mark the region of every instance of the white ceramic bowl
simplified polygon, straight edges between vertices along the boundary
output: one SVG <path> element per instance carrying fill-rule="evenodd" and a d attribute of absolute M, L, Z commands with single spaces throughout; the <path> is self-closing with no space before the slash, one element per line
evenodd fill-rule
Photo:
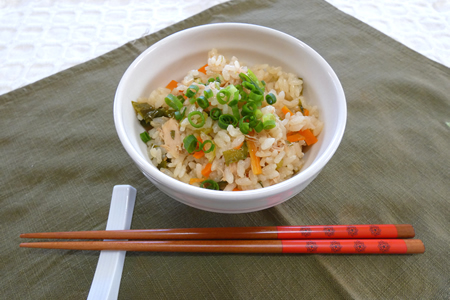
<path fill-rule="evenodd" d="M 200 26 L 184 30 L 171 35 L 154 44 L 140 55 L 136 59 L 125 72 L 117 88 L 114 103 L 114 120 L 118 135 L 126 151 L 146 177 L 158 188 L 171 197 L 185 204 L 207 211 L 226 213 L 239 213 L 256 211 L 275 206 L 298 194 L 315 178 L 331 158 L 340 144 L 345 128 L 347 113 L 345 96 L 341 85 L 335 73 L 326 61 L 316 52 L 306 44 L 291 36 L 276 30 L 255 25 L 235 23 L 221 23 Z M 165 86 L 170 80 L 183 78 L 188 71 L 204 65 L 207 60 L 207 52 L 215 47 L 229 59 L 233 55 L 250 66 L 259 63 L 267 63 L 273 66 L 281 66 L 283 70 L 296 74 L 304 79 L 304 93 L 307 103 L 319 106 L 320 118 L 324 123 L 324 127 L 317 141 L 305 155 L 305 165 L 299 173 L 290 179 L 270 187 L 249 191 L 224 192 L 199 188 L 176 180 L 160 172 L 150 161 L 147 155 L 146 146 L 139 138 L 142 128 L 136 118 L 131 102 L 140 97 L 147 97 L 151 91 L 161 86 Z"/>

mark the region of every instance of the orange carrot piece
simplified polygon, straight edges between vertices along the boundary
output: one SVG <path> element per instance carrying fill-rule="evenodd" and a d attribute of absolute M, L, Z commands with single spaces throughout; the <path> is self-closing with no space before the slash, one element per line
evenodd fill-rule
<path fill-rule="evenodd" d="M 298 132 L 290 132 L 286 134 L 287 140 L 292 143 L 295 142 L 302 140 L 305 140 L 305 136 L 302 135 Z"/>
<path fill-rule="evenodd" d="M 231 191 L 242 191 L 242 190 L 238 188 L 235 188 Z"/>
<path fill-rule="evenodd" d="M 206 76 L 206 67 L 209 65 L 207 64 L 202 67 L 198 69 L 198 71 L 204 73 Z"/>
<path fill-rule="evenodd" d="M 258 175 L 262 173 L 262 170 L 260 164 L 260 159 L 257 155 L 256 157 L 257 148 L 255 144 L 252 140 L 248 140 L 247 143 L 247 147 L 248 145 L 251 161 L 251 168 L 254 175 Z"/>
<path fill-rule="evenodd" d="M 174 80 L 173 80 L 165 87 L 168 89 L 172 90 L 178 86 L 178 82 Z"/>
<path fill-rule="evenodd" d="M 303 115 L 305 116 L 309 116 L 309 110 L 305 108 L 303 110 Z"/>
<path fill-rule="evenodd" d="M 235 147 L 233 148 L 237 150 L 238 150 L 243 146 L 244 142 L 244 140 L 241 144 Z"/>
<path fill-rule="evenodd" d="M 290 109 L 285 106 L 281 109 L 284 115 L 286 115 L 288 113 L 290 113 L 292 117 L 294 115 Z"/>
<path fill-rule="evenodd" d="M 194 158 L 199 159 L 204 156 L 204 152 L 201 150 L 199 151 L 198 151 L 193 154 Z"/>
<path fill-rule="evenodd" d="M 305 129 L 307 130 L 302 130 L 298 132 L 305 137 L 305 141 L 308 146 L 309 146 L 317 142 L 318 140 L 314 135 L 310 129 Z"/>
<path fill-rule="evenodd" d="M 189 184 L 193 185 L 192 184 L 201 182 L 205 180 L 204 178 L 191 178 L 189 182 Z"/>
<path fill-rule="evenodd" d="M 207 163 L 203 170 L 202 169 L 201 173 L 205 178 L 208 178 L 211 172 L 212 163 Z"/>

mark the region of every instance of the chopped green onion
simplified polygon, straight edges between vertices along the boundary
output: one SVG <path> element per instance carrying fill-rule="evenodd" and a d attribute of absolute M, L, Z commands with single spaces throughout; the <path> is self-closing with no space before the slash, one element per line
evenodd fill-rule
<path fill-rule="evenodd" d="M 256 104 L 252 102 L 250 102 L 243 105 L 242 110 L 242 115 L 253 115 L 255 113 L 256 109 Z"/>
<path fill-rule="evenodd" d="M 185 117 L 186 107 L 184 107 L 183 112 L 179 111 L 175 111 L 174 114 L 175 119 L 179 121 Z"/>
<path fill-rule="evenodd" d="M 256 90 L 251 91 L 249 95 L 249 99 L 254 100 L 252 101 L 258 102 L 262 101 L 263 97 L 263 95 L 260 91 L 255 89 Z"/>
<path fill-rule="evenodd" d="M 216 77 L 215 81 L 219 83 L 220 85 L 221 81 L 221 80 L 219 76 L 217 77 Z"/>
<path fill-rule="evenodd" d="M 218 120 L 220 116 L 222 113 L 222 111 L 218 108 L 217 107 L 213 108 L 210 112 L 210 116 L 212 120 Z"/>
<path fill-rule="evenodd" d="M 213 78 L 209 78 L 207 82 L 210 83 L 215 81 L 215 79 Z"/>
<path fill-rule="evenodd" d="M 204 96 L 208 99 L 214 96 L 213 91 L 210 89 L 208 89 L 204 91 Z"/>
<path fill-rule="evenodd" d="M 194 85 L 190 85 L 186 92 L 186 97 L 191 98 L 198 92 L 199 88 L 198 86 L 193 84 Z"/>
<path fill-rule="evenodd" d="M 276 122 L 273 120 L 268 120 L 264 122 L 263 121 L 263 125 L 265 130 L 269 130 L 275 127 L 276 127 Z"/>
<path fill-rule="evenodd" d="M 219 190 L 219 186 L 217 182 L 213 180 L 209 179 L 202 182 L 201 181 L 200 187 L 202 188 L 214 190 Z"/>
<path fill-rule="evenodd" d="M 252 84 L 246 81 L 245 81 L 242 83 L 243 87 L 244 87 L 249 90 L 251 91 L 255 89 L 255 86 Z"/>
<path fill-rule="evenodd" d="M 257 109 L 256 108 L 254 115 L 256 119 L 260 119 L 261 118 L 263 114 L 262 114 L 261 110 Z"/>
<path fill-rule="evenodd" d="M 233 116 L 234 115 L 227 114 L 223 114 L 221 115 L 220 115 L 218 124 L 220 128 L 221 128 L 225 130 L 227 129 L 229 125 L 231 125 L 235 127 L 238 123 L 238 119 Z"/>
<path fill-rule="evenodd" d="M 196 128 L 201 128 L 205 123 L 205 118 L 201 111 L 194 111 L 188 114 L 188 120 L 191 125 L 192 126 Z M 200 117 L 200 121 L 199 123 L 195 123 L 192 119 L 195 115 L 199 115 Z"/>
<path fill-rule="evenodd" d="M 277 100 L 274 94 L 272 93 L 268 93 L 270 94 L 267 94 L 265 98 L 266 98 L 266 102 L 270 105 L 271 105 L 275 104 Z"/>
<path fill-rule="evenodd" d="M 240 94 L 240 100 L 238 101 L 243 102 L 249 101 L 248 100 L 248 94 L 244 91 L 243 90 Z"/>
<path fill-rule="evenodd" d="M 239 127 L 240 131 L 244 134 L 248 134 L 250 130 L 250 126 L 249 123 L 245 122 L 245 117 L 244 117 L 240 119 L 239 123 Z"/>
<path fill-rule="evenodd" d="M 174 109 L 178 111 L 183 107 L 183 104 L 178 98 L 171 94 L 168 94 L 168 95 L 165 99 L 166 104 L 173 108 Z"/>
<path fill-rule="evenodd" d="M 239 76 L 242 80 L 243 81 L 242 85 L 246 88 L 252 91 L 257 90 L 261 94 L 265 93 L 264 92 L 265 86 L 259 81 L 254 73 L 249 69 L 248 70 L 248 75 L 244 73 L 240 73 Z M 252 85 L 253 87 L 250 86 Z"/>
<path fill-rule="evenodd" d="M 237 88 L 233 85 L 232 84 L 228 86 L 227 87 L 227 88 L 230 92 L 230 98 L 231 98 L 236 101 L 240 100 L 239 99 L 239 92 Z"/>
<path fill-rule="evenodd" d="M 264 91 L 264 86 L 258 79 L 254 73 L 249 69 L 248 70 L 248 77 L 259 91 L 260 90 L 261 93 L 265 92 Z"/>
<path fill-rule="evenodd" d="M 188 152 L 188 153 L 192 153 L 196 151 L 199 143 L 197 139 L 194 135 L 188 135 L 190 136 L 186 136 L 183 141 L 184 147 Z"/>
<path fill-rule="evenodd" d="M 140 136 L 141 140 L 145 143 L 146 143 L 151 140 L 151 139 L 148 132 L 146 131 L 145 131 L 141 133 Z"/>
<path fill-rule="evenodd" d="M 275 127 L 276 127 L 276 119 L 274 115 L 270 113 L 269 114 L 265 114 L 262 118 L 263 125 L 265 130 L 269 130 Z"/>
<path fill-rule="evenodd" d="M 196 103 L 197 99 L 198 98 L 192 97 L 190 98 L 189 99 L 190 104 L 192 104 Z"/>
<path fill-rule="evenodd" d="M 250 80 L 246 74 L 244 73 L 240 73 L 239 76 L 243 82 L 247 81 L 251 81 Z"/>
<path fill-rule="evenodd" d="M 238 121 L 240 117 L 240 114 L 239 107 L 236 105 L 232 106 L 233 117 L 234 116 Z"/>
<path fill-rule="evenodd" d="M 275 116 L 273 114 L 269 113 L 264 115 L 263 114 L 262 121 L 263 123 L 269 120 L 276 120 Z"/>
<path fill-rule="evenodd" d="M 211 140 L 207 140 L 203 142 L 200 147 L 203 151 L 204 153 L 208 153 L 214 150 L 215 146 L 215 145 Z M 210 145 L 211 146 L 207 149 L 205 149 L 205 145 L 209 143 Z"/>
<path fill-rule="evenodd" d="M 243 122 L 248 122 L 250 127 L 251 128 L 252 128 L 257 124 L 259 120 L 253 115 L 247 115 L 243 117 Z"/>
<path fill-rule="evenodd" d="M 203 96 L 199 96 L 197 99 L 197 103 L 201 108 L 206 109 L 208 106 L 209 108 L 209 103 L 207 99 Z"/>
<path fill-rule="evenodd" d="M 255 116 L 251 114 L 246 114 L 248 115 L 245 115 L 241 118 L 245 120 L 243 121 L 246 122 L 250 123 L 254 121 L 255 120 Z"/>
<path fill-rule="evenodd" d="M 243 86 L 240 84 L 235 86 L 236 88 L 239 92 L 240 97 L 239 101 L 243 102 L 247 100 L 248 98 L 248 94 L 243 90 Z"/>
<path fill-rule="evenodd" d="M 221 89 L 216 95 L 218 102 L 223 105 L 228 103 L 231 97 L 230 91 L 227 89 Z M 226 97 L 226 100 L 224 100 L 224 97 Z"/>
<path fill-rule="evenodd" d="M 233 85 L 231 84 L 219 91 L 216 96 L 219 103 L 223 105 L 235 100 L 236 101 L 236 105 L 239 100 L 239 92 L 237 88 Z M 226 99 L 223 98 L 226 97 Z"/>
<path fill-rule="evenodd" d="M 264 128 L 264 125 L 262 121 L 258 120 L 257 124 L 253 127 L 254 129 L 257 133 L 261 132 Z"/>
<path fill-rule="evenodd" d="M 233 106 L 237 106 L 238 102 L 238 100 L 233 100 L 229 102 L 228 105 L 228 106 L 233 107 Z"/>

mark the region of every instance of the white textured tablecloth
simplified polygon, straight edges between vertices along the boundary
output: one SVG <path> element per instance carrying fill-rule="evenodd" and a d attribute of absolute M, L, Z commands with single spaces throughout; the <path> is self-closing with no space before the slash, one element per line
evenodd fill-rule
<path fill-rule="evenodd" d="M 105 53 L 135 38 L 152 33 L 227 0 L 212 0 L 208 1 L 192 0 L 165 1 L 161 0 L 148 1 L 114 0 L 72 1 L 68 0 L 26 1 L 0 0 L 0 95 Z M 429 58 L 450 67 L 450 0 L 362 0 L 358 1 L 340 0 L 327 0 L 330 4 L 370 25 Z"/>

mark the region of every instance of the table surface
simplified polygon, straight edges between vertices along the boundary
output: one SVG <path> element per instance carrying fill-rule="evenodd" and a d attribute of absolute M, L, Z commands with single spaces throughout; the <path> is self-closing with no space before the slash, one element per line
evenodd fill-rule
<path fill-rule="evenodd" d="M 127 253 L 120 288 L 122 299 L 146 299 L 150 294 L 156 299 L 297 299 L 299 294 L 306 299 L 449 299 L 450 265 L 448 246 L 450 241 L 449 171 L 450 90 L 449 47 L 450 1 L 349 1 L 297 0 L 231 0 L 178 24 L 173 24 L 224 0 L 201 4 L 195 1 L 174 2 L 154 0 L 149 4 L 139 4 L 137 0 L 47 1 L 0 0 L 0 85 L 1 89 L 0 122 L 1 166 L 0 214 L 3 242 L 0 248 L 1 274 L 0 294 L 6 299 L 74 299 L 87 296 L 98 260 L 98 252 L 19 250 L 20 233 L 68 230 L 100 230 L 105 229 L 112 185 L 127 183 L 137 189 L 136 206 L 133 215 L 133 228 L 165 228 L 343 224 L 412 224 L 427 248 L 424 255 L 337 256 L 317 255 L 228 255 Z M 300 194 L 273 208 L 247 214 L 216 214 L 195 209 L 169 198 L 148 181 L 126 155 L 114 129 L 111 104 L 117 84 L 129 64 L 150 45 L 167 35 L 192 26 L 223 21 L 256 23 L 282 30 L 317 48 L 338 74 L 346 94 L 348 113 L 346 132 L 338 150 L 319 176 Z M 38 83 L 12 91 L 42 78 Z M 411 51 L 401 43 L 422 53 Z M 65 72 L 58 72 L 78 64 Z"/>
<path fill-rule="evenodd" d="M 0 94 L 6 93 L 88 60 L 99 56 L 125 43 L 145 35 L 150 34 L 189 17 L 213 6 L 228 0 L 213 0 L 209 1 L 191 0 L 164 1 L 158 0 L 145 2 L 133 1 L 58 1 L 52 0 L 41 3 L 34 1 L 4 1 L 0 2 L 0 85 Z M 359 1 L 339 0 L 327 0 L 330 4 L 368 24 L 409 47 L 431 59 L 450 67 L 450 0 L 413 0 L 409 1 L 395 0 L 363 0 Z"/>

